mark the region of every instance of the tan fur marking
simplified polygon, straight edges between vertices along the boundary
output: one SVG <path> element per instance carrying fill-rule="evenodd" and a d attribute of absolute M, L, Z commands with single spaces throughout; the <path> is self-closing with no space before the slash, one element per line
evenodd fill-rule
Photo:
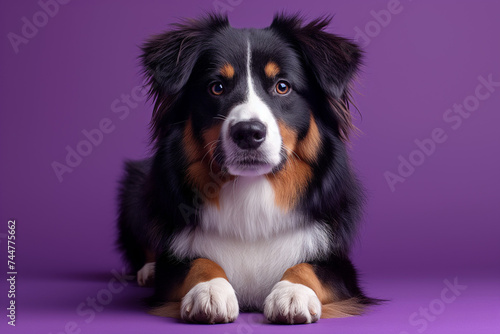
<path fill-rule="evenodd" d="M 190 270 L 189 271 L 183 282 L 169 298 L 169 302 L 162 305 L 151 310 L 149 313 L 156 316 L 180 318 L 180 302 L 182 299 L 196 284 L 208 281 L 215 278 L 223 278 L 228 279 L 223 269 L 216 263 L 210 260 L 201 258 L 192 261 Z"/>
<path fill-rule="evenodd" d="M 336 318 L 347 317 L 355 315 L 361 315 L 365 310 L 365 306 L 356 298 L 351 298 L 349 299 L 336 301 L 331 303 L 322 305 L 322 313 L 321 318 Z"/>
<path fill-rule="evenodd" d="M 269 61 L 266 65 L 264 69 L 264 71 L 267 77 L 270 78 L 275 78 L 279 73 L 281 69 L 280 68 L 275 62 L 271 61 Z"/>
<path fill-rule="evenodd" d="M 304 138 L 304 139 L 299 142 L 295 151 L 300 158 L 310 163 L 315 161 L 317 157 L 321 143 L 321 139 L 319 131 L 316 123 L 314 118 L 311 113 L 310 119 L 310 123 L 308 132 Z"/>
<path fill-rule="evenodd" d="M 334 290 L 325 286 L 319 279 L 315 273 L 311 264 L 305 263 L 301 263 L 290 268 L 285 272 L 281 280 L 286 280 L 290 282 L 305 285 L 313 290 L 322 304 L 322 313 L 321 318 L 333 318 L 346 317 L 363 313 L 364 309 L 364 305 L 356 298 L 352 298 L 343 300 L 339 300 L 336 296 Z"/>
<path fill-rule="evenodd" d="M 301 263 L 290 268 L 285 272 L 281 280 L 286 280 L 292 283 L 296 283 L 304 285 L 312 289 L 316 294 L 318 298 L 322 304 L 327 304 L 333 302 L 335 298 L 332 290 L 324 286 L 320 281 L 316 275 L 311 264 L 305 263 Z"/>
<path fill-rule="evenodd" d="M 220 69 L 220 74 L 224 77 L 228 79 L 232 79 L 233 78 L 235 74 L 235 70 L 233 66 L 231 64 L 227 63 Z"/>
<path fill-rule="evenodd" d="M 187 172 L 186 176 L 189 183 L 198 189 L 205 200 L 219 207 L 219 192 L 222 185 L 218 179 L 217 183 L 212 176 L 220 174 L 220 168 L 213 158 L 215 149 L 220 132 L 221 127 L 220 123 L 204 131 L 202 135 L 202 143 L 198 142 L 194 137 L 191 122 L 189 119 L 184 131 L 184 147 L 188 161 Z"/>
<path fill-rule="evenodd" d="M 194 137 L 192 126 L 191 119 L 189 119 L 184 129 L 183 138 L 183 143 L 185 152 L 188 162 L 193 162 L 202 159 L 203 153 L 201 149 L 199 144 Z"/>
<path fill-rule="evenodd" d="M 209 169 L 210 168 L 207 162 L 200 161 L 190 164 L 187 170 L 187 177 L 191 185 L 195 186 L 205 200 L 219 207 L 219 197 L 221 185 L 215 182 L 210 174 Z"/>
<path fill-rule="evenodd" d="M 275 195 L 275 203 L 285 211 L 289 210 L 295 206 L 297 201 L 304 192 L 310 179 L 312 178 L 312 168 L 305 162 L 297 159 L 294 155 L 289 156 L 288 160 L 282 170 L 275 174 L 271 174 L 267 176 L 273 187 Z"/>
<path fill-rule="evenodd" d="M 160 306 L 154 308 L 149 311 L 148 313 L 155 316 L 166 317 L 172 318 L 181 319 L 180 308 L 182 303 L 178 302 L 167 302 Z"/>
<path fill-rule="evenodd" d="M 210 161 L 213 157 L 213 153 L 214 155 L 215 148 L 218 142 L 221 130 L 222 124 L 218 124 L 218 125 L 212 127 L 204 131 L 202 136 L 204 141 L 205 147 L 203 151 L 208 152 L 209 158 Z"/>
<path fill-rule="evenodd" d="M 295 149 L 297 144 L 297 133 L 293 130 L 289 128 L 282 122 L 278 120 L 278 125 L 282 139 L 288 158 L 286 163 L 282 170 L 277 173 L 271 174 L 267 176 L 273 187 L 275 195 L 275 203 L 283 209 L 286 210 L 293 208 L 297 201 L 306 189 L 308 183 L 312 176 L 312 168 L 295 153 Z"/>
<path fill-rule="evenodd" d="M 280 132 L 280 134 L 288 156 L 291 155 L 295 148 L 297 141 L 297 136 L 298 136 L 296 132 L 285 125 L 282 121 L 278 121 L 278 125 Z"/>
<path fill-rule="evenodd" d="M 199 258 L 192 261 L 190 269 L 186 277 L 181 285 L 175 292 L 171 297 L 171 301 L 180 301 L 196 284 L 208 281 L 215 278 L 223 278 L 228 279 L 224 271 L 221 266 L 214 262 L 208 259 L 203 258 Z"/>

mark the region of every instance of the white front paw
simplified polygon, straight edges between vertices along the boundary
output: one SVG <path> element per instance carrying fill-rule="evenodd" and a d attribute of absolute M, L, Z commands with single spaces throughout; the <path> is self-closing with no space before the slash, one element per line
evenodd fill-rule
<path fill-rule="evenodd" d="M 225 323 L 234 321 L 237 317 L 239 313 L 239 307 L 235 292 L 230 283 L 225 278 L 216 278 L 206 282 L 199 283 L 192 288 L 184 297 L 181 304 L 181 318 L 187 321 L 202 323 Z"/>
<path fill-rule="evenodd" d="M 151 263 L 146 263 L 137 273 L 137 281 L 139 286 L 145 286 L 148 281 L 153 278 L 154 278 L 155 266 L 155 262 L 149 262 Z"/>
<path fill-rule="evenodd" d="M 277 323 L 295 324 L 310 323 L 318 321 L 321 315 L 321 303 L 313 290 L 306 286 L 301 284 L 292 283 L 285 280 L 276 283 L 271 292 L 267 297 L 264 304 L 264 313 L 267 319 L 272 322 Z"/>

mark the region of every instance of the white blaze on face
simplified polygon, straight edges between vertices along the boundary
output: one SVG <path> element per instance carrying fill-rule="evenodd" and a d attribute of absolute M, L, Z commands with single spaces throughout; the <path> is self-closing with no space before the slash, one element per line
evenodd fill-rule
<path fill-rule="evenodd" d="M 222 144 L 227 160 L 230 164 L 227 167 L 229 173 L 233 175 L 250 176 L 262 175 L 268 173 L 282 161 L 280 156 L 282 141 L 277 122 L 269 107 L 257 94 L 255 88 L 255 84 L 252 77 L 251 64 L 251 51 L 250 42 L 248 42 L 247 57 L 247 95 L 245 101 L 232 109 L 222 126 Z M 262 122 L 266 127 L 266 136 L 264 141 L 257 150 L 266 164 L 261 164 L 254 166 L 240 166 L 236 164 L 231 164 L 233 157 L 236 157 L 244 151 L 238 147 L 233 141 L 229 133 L 231 126 L 239 122 L 254 120 Z"/>

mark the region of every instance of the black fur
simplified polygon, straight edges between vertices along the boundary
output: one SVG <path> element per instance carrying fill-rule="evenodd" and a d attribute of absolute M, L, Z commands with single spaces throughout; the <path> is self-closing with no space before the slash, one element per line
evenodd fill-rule
<path fill-rule="evenodd" d="M 118 222 L 118 245 L 123 254 L 124 258 L 129 265 L 130 269 L 135 273 L 145 264 L 146 260 L 145 250 L 149 248 L 150 240 L 147 229 L 142 227 L 148 224 L 147 211 L 147 206 L 144 185 L 147 183 L 148 175 L 151 169 L 149 159 L 142 161 L 131 161 L 126 163 L 125 168 L 125 176 L 122 181 L 119 193 L 119 200 L 120 206 Z"/>
<path fill-rule="evenodd" d="M 298 16 L 277 15 L 270 27 L 262 30 L 247 29 L 237 30 L 230 27 L 227 18 L 211 14 L 206 18 L 177 25 L 175 29 L 152 38 L 143 47 L 142 61 L 145 75 L 151 88 L 150 93 L 155 102 L 152 125 L 152 137 L 155 144 L 153 157 L 147 160 L 127 163 L 120 193 L 119 244 L 132 270 L 137 271 L 145 262 L 145 251 L 150 250 L 157 254 L 156 285 L 156 301 L 166 300 L 177 283 L 181 282 L 189 267 L 189 260 L 175 258 L 166 247 L 177 231 L 186 226 L 197 224 L 197 214 L 204 201 L 203 196 L 186 182 L 186 161 L 181 142 L 186 121 L 192 117 L 195 137 L 200 138 L 202 131 L 218 122 L 213 118 L 243 99 L 244 92 L 230 81 L 224 82 L 232 90 L 233 94 L 223 101 L 214 99 L 207 94 L 200 94 L 217 75 L 206 69 L 215 68 L 224 57 L 237 65 L 246 52 L 246 43 L 242 36 L 248 36 L 256 46 L 255 61 L 267 61 L 270 54 L 289 69 L 288 78 L 293 84 L 295 94 L 286 101 L 266 100 L 277 116 L 299 134 L 299 139 L 306 135 L 309 125 L 309 114 L 295 113 L 289 110 L 312 110 L 322 138 L 319 159 L 311 164 L 314 177 L 296 208 L 313 219 L 326 222 L 332 230 L 331 239 L 334 246 L 326 257 L 312 262 L 318 277 L 336 290 L 341 298 L 356 298 L 366 304 L 376 302 L 364 295 L 359 286 L 356 271 L 347 255 L 361 214 L 362 191 L 350 165 L 345 143 L 353 126 L 348 108 L 350 98 L 349 85 L 360 65 L 362 52 L 354 43 L 324 31 L 330 19 L 319 19 L 305 25 Z M 228 55 L 223 52 L 228 44 L 241 51 Z M 223 173 L 218 177 L 228 177 Z"/>

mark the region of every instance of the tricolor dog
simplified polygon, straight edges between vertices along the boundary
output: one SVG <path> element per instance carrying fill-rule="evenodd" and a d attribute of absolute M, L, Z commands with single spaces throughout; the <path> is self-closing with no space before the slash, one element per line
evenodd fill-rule
<path fill-rule="evenodd" d="M 234 29 L 223 16 L 210 15 L 202 19 L 187 21 L 166 32 L 153 37 L 143 45 L 141 58 L 154 106 L 151 126 L 154 145 L 151 159 L 127 162 L 120 192 L 119 244 L 130 267 L 137 273 L 140 285 L 154 280 L 154 314 L 180 317 L 186 321 L 204 323 L 222 323 L 235 321 L 240 311 L 262 311 L 269 321 L 279 323 L 312 323 L 323 317 L 347 316 L 361 313 L 364 307 L 377 301 L 366 296 L 359 287 L 356 272 L 348 254 L 361 210 L 362 194 L 346 153 L 346 143 L 353 126 L 349 109 L 350 95 L 349 86 L 360 65 L 361 51 L 353 42 L 325 31 L 330 19 L 318 19 L 306 24 L 297 16 L 277 15 L 270 26 L 264 29 Z"/>

